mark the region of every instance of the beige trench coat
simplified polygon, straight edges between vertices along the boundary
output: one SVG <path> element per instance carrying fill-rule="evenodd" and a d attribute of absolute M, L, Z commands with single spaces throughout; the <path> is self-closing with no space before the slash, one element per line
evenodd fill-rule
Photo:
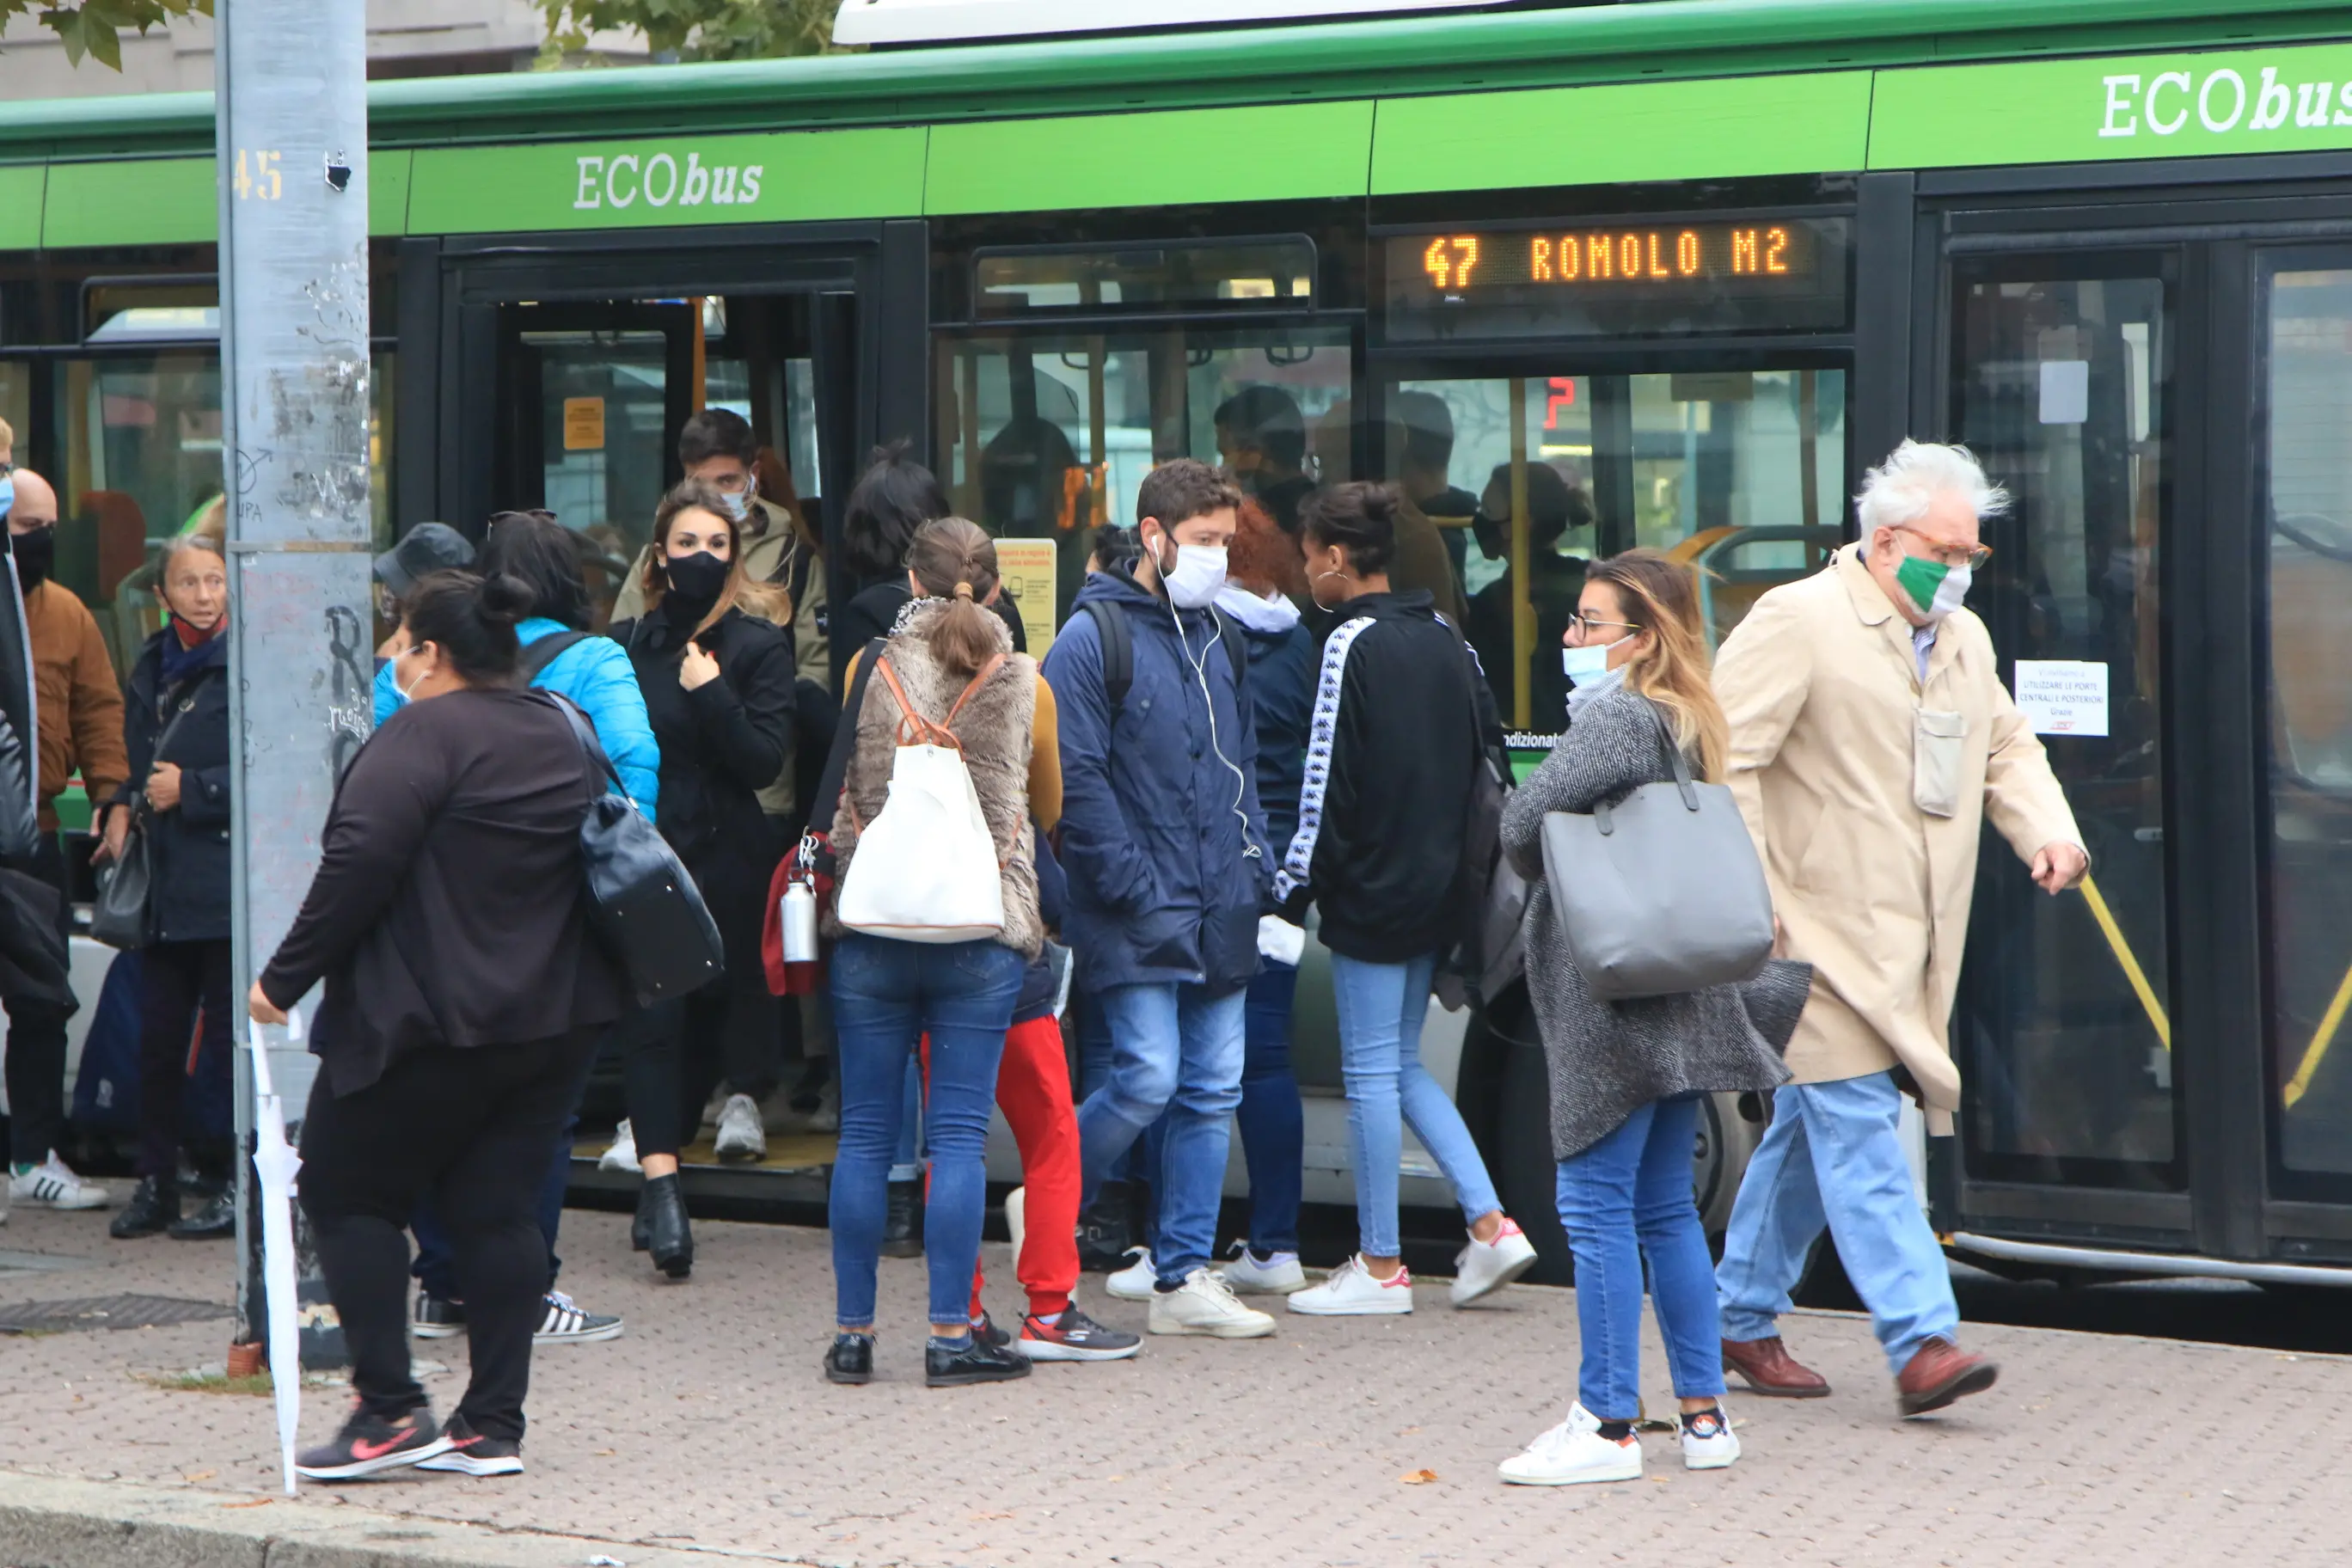
<path fill-rule="evenodd" d="M 1729 783 L 1759 849 L 1790 956 L 1814 965 L 1812 991 L 1786 1057 L 1797 1082 L 1835 1081 L 1905 1066 L 1922 1090 L 1933 1131 L 1947 1131 L 1961 1089 L 1948 1041 L 1978 862 L 1980 825 L 1987 816 L 2024 861 L 2050 843 L 2083 841 L 2042 746 L 1999 679 L 1992 643 L 1981 621 L 1963 609 L 1942 623 L 1921 685 L 1909 626 L 1849 545 L 1820 574 L 1768 592 L 1718 651 L 1714 683 L 1730 725 Z M 1949 772 L 1953 814 L 1934 816 L 1915 803 L 1915 737 L 1923 710 L 1929 727 L 1958 738 L 1931 743 Z"/>

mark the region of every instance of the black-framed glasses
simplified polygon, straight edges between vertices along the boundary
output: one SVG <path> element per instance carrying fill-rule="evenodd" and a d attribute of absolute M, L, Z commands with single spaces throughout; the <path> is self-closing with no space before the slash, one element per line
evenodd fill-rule
<path fill-rule="evenodd" d="M 1617 622 L 1598 617 L 1586 612 L 1571 612 L 1569 617 L 1569 629 L 1580 631 L 1588 637 L 1597 634 L 1601 628 L 1618 628 L 1632 633 L 1644 629 L 1637 624 Z"/>

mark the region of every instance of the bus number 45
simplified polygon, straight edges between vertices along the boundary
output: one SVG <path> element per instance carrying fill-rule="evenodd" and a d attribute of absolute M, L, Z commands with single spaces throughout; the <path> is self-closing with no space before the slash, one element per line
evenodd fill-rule
<path fill-rule="evenodd" d="M 1441 236 L 1432 240 L 1424 254 L 1424 267 L 1440 292 L 1450 292 L 1466 288 L 1479 258 L 1479 243 L 1476 237 L 1465 236 L 1448 237 Z"/>

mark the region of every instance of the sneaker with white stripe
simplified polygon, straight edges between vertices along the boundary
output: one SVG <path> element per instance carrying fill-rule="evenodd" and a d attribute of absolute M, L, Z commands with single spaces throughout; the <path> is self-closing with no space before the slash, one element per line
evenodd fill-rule
<path fill-rule="evenodd" d="M 85 1181 L 65 1165 L 54 1151 L 49 1151 L 46 1161 L 37 1166 L 14 1168 L 9 1184 L 9 1198 L 12 1204 L 61 1210 L 89 1210 L 108 1207 L 111 1200 L 106 1189 L 98 1184 Z"/>
<path fill-rule="evenodd" d="M 624 1321 L 619 1316 L 593 1313 L 579 1308 L 567 1293 L 550 1289 L 545 1298 L 546 1312 L 532 1340 L 535 1345 L 589 1342 L 618 1338 L 624 1331 Z"/>

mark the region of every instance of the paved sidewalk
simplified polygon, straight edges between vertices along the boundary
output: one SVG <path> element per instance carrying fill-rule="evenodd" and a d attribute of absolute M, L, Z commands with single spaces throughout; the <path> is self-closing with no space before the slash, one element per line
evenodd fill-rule
<path fill-rule="evenodd" d="M 1838 1385 L 1834 1398 L 1799 1405 L 1731 1396 L 1748 1457 L 1728 1472 L 1685 1473 L 1668 1438 L 1649 1438 L 1650 1476 L 1637 1485 L 1532 1490 L 1499 1487 L 1493 1466 L 1562 1413 L 1573 1394 L 1576 1336 L 1570 1295 L 1530 1287 L 1465 1313 L 1425 1287 L 1410 1319 L 1330 1321 L 1283 1316 L 1274 1339 L 1243 1342 L 1158 1339 L 1129 1364 L 1041 1366 L 1030 1380 L 995 1389 L 930 1391 L 920 1385 L 921 1263 L 885 1259 L 880 1383 L 832 1388 L 817 1373 L 831 1317 L 827 1237 L 811 1229 L 699 1223 L 695 1279 L 670 1286 L 627 1250 L 625 1215 L 572 1213 L 564 1223 L 565 1284 L 587 1305 L 628 1318 L 622 1340 L 542 1352 L 535 1360 L 528 1476 L 504 1482 L 415 1474 L 357 1489 L 305 1488 L 305 1502 L 604 1541 L 611 1556 L 715 1550 L 798 1563 L 877 1565 L 1529 1565 L 1578 1562 L 1898 1564 L 2341 1563 L 2352 1518 L 2352 1456 L 2329 1439 L 2352 1395 L 2352 1359 L 1980 1325 L 1968 1338 L 2004 1364 L 2000 1387 L 1934 1420 L 1900 1423 L 1866 1322 L 1830 1313 L 1791 1319 L 1790 1343 Z M 0 1467 L 52 1476 L 255 1494 L 276 1490 L 274 1429 L 267 1399 L 161 1389 L 138 1374 L 221 1362 L 226 1321 L 0 1339 Z M 104 1215 L 18 1212 L 0 1234 L 0 1248 L 97 1261 L 69 1272 L 16 1272 L 0 1253 L 0 1304 L 129 1293 L 226 1300 L 231 1255 L 223 1245 L 107 1239 Z M 340 1392 L 314 1389 L 306 1400 L 305 1439 L 324 1437 L 344 1413 Z M 1006 1248 L 988 1247 L 992 1299 L 1002 1319 L 1017 1316 Z M 1106 1300 L 1089 1279 L 1084 1305 L 1108 1322 L 1139 1326 L 1140 1308 Z M 1672 1408 L 1654 1337 L 1644 1379 L 1653 1409 Z M 440 1412 L 455 1404 L 461 1371 L 426 1379 Z M 461 1342 L 420 1342 L 422 1356 L 463 1363 Z"/>

